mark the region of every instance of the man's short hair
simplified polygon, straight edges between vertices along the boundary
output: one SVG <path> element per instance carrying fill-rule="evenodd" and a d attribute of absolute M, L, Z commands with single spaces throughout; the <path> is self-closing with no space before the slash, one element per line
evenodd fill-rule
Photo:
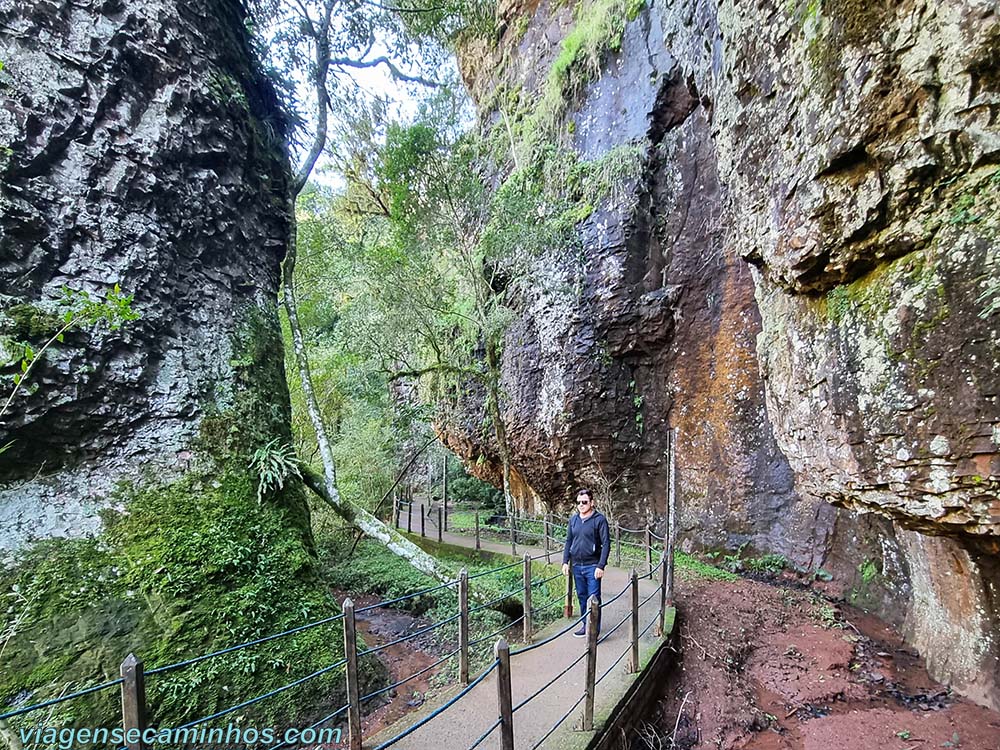
<path fill-rule="evenodd" d="M 580 498 L 578 497 L 585 495 L 587 496 L 591 503 L 593 503 L 593 494 L 591 490 L 587 488 L 581 488 L 576 492 L 576 497 Z"/>

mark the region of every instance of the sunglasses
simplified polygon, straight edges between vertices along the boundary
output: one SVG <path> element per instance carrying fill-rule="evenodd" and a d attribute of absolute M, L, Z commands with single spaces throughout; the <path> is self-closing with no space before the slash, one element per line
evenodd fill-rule
<path fill-rule="evenodd" d="M 586 505 L 591 503 L 592 502 L 588 499 L 584 499 L 586 500 L 577 500 L 576 503 L 578 505 Z"/>

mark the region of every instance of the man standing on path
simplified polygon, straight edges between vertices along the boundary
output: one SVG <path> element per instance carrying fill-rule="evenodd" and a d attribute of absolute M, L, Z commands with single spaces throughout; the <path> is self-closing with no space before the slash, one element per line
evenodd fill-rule
<path fill-rule="evenodd" d="M 563 553 L 563 574 L 569 576 L 571 562 L 581 615 L 586 614 L 588 598 L 595 595 L 600 603 L 601 597 L 601 581 L 610 551 L 610 530 L 605 516 L 595 510 L 591 490 L 582 488 L 577 495 L 576 502 L 578 513 L 570 518 L 566 542 Z M 585 620 L 573 635 L 580 638 L 586 635 Z M 598 633 L 600 630 L 600 611 L 598 617 Z"/>

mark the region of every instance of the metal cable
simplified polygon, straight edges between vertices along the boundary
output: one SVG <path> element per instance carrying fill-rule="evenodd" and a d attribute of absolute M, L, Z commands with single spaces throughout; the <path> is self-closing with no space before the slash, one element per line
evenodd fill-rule
<path fill-rule="evenodd" d="M 146 671 L 145 676 L 165 673 L 212 658 L 297 633 L 325 624 L 337 621 L 343 618 L 343 612 L 330 617 L 258 639 L 185 660 Z"/>
<path fill-rule="evenodd" d="M 585 698 L 586 694 L 584 693 L 556 723 L 547 731 L 545 735 L 541 738 L 532 746 L 531 750 L 537 750 L 548 737 L 562 724 Z"/>
<path fill-rule="evenodd" d="M 261 701 L 299 685 L 313 678 L 332 671 L 343 666 L 348 662 L 346 658 L 331 665 L 276 689 L 228 708 L 178 727 L 180 729 L 186 729 L 223 716 Z"/>
<path fill-rule="evenodd" d="M 315 729 L 321 725 L 329 721 L 345 711 L 349 708 L 349 704 L 347 704 L 338 709 L 334 712 L 316 722 L 308 727 L 308 729 Z M 269 746 L 266 750 L 277 750 L 283 747 L 289 746 L 290 742 L 286 740 L 278 744 Z"/>
<path fill-rule="evenodd" d="M 459 582 L 456 580 L 433 587 L 425 589 L 390 600 L 379 602 L 356 609 L 356 613 L 366 612 L 377 608 L 386 607 L 420 596 L 456 586 Z"/>
<path fill-rule="evenodd" d="M 618 664 L 631 650 L 631 643 L 622 654 L 620 654 L 617 658 L 607 669 L 595 682 L 595 686 L 601 682 Z"/>
<path fill-rule="evenodd" d="M 468 576 L 468 580 L 472 580 L 484 576 L 499 572 L 518 566 L 523 565 L 523 561 L 519 560 L 518 561 L 507 565 L 474 574 Z"/>
<path fill-rule="evenodd" d="M 18 716 L 43 708 L 61 703 L 76 698 L 104 690 L 108 688 L 116 686 L 122 683 L 124 679 L 120 678 L 109 682 L 97 685 L 66 695 L 55 698 L 0 714 L 0 720 Z"/>
<path fill-rule="evenodd" d="M 523 614 L 521 617 L 514 621 L 505 625 L 501 628 L 488 635 L 478 639 L 469 642 L 469 646 L 470 648 L 490 639 L 497 636 L 501 635 L 522 620 L 523 620 Z"/>
<path fill-rule="evenodd" d="M 611 599 L 601 603 L 600 608 L 602 609 L 614 602 L 622 596 L 629 590 L 631 586 L 631 582 L 629 582 L 622 590 Z"/>
<path fill-rule="evenodd" d="M 474 750 L 486 740 L 489 736 L 501 724 L 501 720 L 499 717 L 494 724 L 489 727 L 485 733 L 480 736 L 468 750 Z"/>
<path fill-rule="evenodd" d="M 515 589 L 508 593 L 489 601 L 474 608 L 469 609 L 469 613 L 470 615 L 474 613 L 490 607 L 500 602 L 514 597 L 518 593 L 523 592 L 523 587 L 521 588 Z"/>
<path fill-rule="evenodd" d="M 567 632 L 574 627 L 582 622 L 586 618 L 586 614 L 569 623 L 566 627 L 556 633 L 543 640 L 516 650 L 511 652 L 511 656 L 531 651 L 549 643 Z"/>
<path fill-rule="evenodd" d="M 461 649 L 457 649 L 422 669 L 401 680 L 359 698 L 359 702 L 363 702 L 394 689 L 440 665 L 460 652 Z"/>
<path fill-rule="evenodd" d="M 601 643 L 609 637 L 626 622 L 631 618 L 631 612 L 630 612 L 610 630 L 606 632 L 599 638 L 598 643 L 599 645 Z"/>
<path fill-rule="evenodd" d="M 560 570 L 560 572 L 553 575 L 548 578 L 538 581 L 531 583 L 532 588 L 541 585 L 548 583 L 557 578 L 563 577 L 563 575 Z"/>
<path fill-rule="evenodd" d="M 532 612 L 537 613 L 542 611 L 556 603 L 561 603 L 565 597 L 562 593 L 539 604 L 532 603 Z"/>
<path fill-rule="evenodd" d="M 539 695 L 556 681 L 562 677 L 574 667 L 588 655 L 588 651 L 584 650 L 578 657 L 541 688 L 512 708 L 512 713 L 514 713 Z"/>
<path fill-rule="evenodd" d="M 657 621 L 659 617 L 659 613 L 657 613 L 657 616 L 653 618 L 647 626 L 640 632 L 639 637 L 643 637 L 648 631 Z"/>
<path fill-rule="evenodd" d="M 657 588 L 652 592 L 645 598 L 638 603 L 640 608 L 646 604 L 652 598 L 659 593 L 659 588 Z"/>
<path fill-rule="evenodd" d="M 467 686 L 447 702 L 427 716 L 399 734 L 374 748 L 372 750 L 384 750 L 404 738 L 448 709 L 456 703 L 480 683 L 489 674 L 499 665 L 499 659 L 494 659 L 493 663 L 474 680 Z"/>

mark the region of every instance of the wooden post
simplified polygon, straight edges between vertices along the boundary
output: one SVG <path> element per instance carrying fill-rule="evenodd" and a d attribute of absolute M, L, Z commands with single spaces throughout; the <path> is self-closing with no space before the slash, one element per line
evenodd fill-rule
<path fill-rule="evenodd" d="M 460 614 L 459 623 L 459 662 L 460 680 L 462 685 L 468 685 L 469 681 L 469 623 L 468 582 L 468 570 L 463 567 L 460 572 L 459 577 L 458 590 Z"/>
<path fill-rule="evenodd" d="M 495 646 L 495 656 L 499 660 L 497 682 L 498 704 L 498 712 L 500 720 L 500 744 L 501 750 L 514 750 L 513 733 L 513 720 L 510 657 L 509 647 L 505 639 L 501 638 Z"/>
<path fill-rule="evenodd" d="M 142 735 L 146 728 L 146 706 L 143 663 L 131 652 L 120 665 L 120 673 L 123 680 L 121 687 L 121 695 L 123 726 L 125 734 L 125 746 L 130 750 L 144 750 L 145 746 Z"/>
<path fill-rule="evenodd" d="M 394 492 L 393 499 L 393 508 L 394 512 L 395 528 L 398 530 L 400 527 L 400 518 L 401 510 L 398 495 Z"/>
<path fill-rule="evenodd" d="M 672 606 L 674 602 L 674 563 L 676 535 L 676 428 L 671 430 L 671 437 L 669 443 L 669 473 L 667 525 L 665 547 L 665 552 L 667 564 L 664 588 L 665 605 Z M 661 625 L 663 617 L 661 613 Z"/>
<path fill-rule="evenodd" d="M 448 496 L 447 467 L 447 453 L 443 454 L 442 467 L 442 498 L 444 510 L 444 530 L 447 530 L 448 516 L 447 518 Z"/>
<path fill-rule="evenodd" d="M 616 520 L 615 527 L 615 536 L 616 558 L 616 566 L 621 567 L 621 529 L 620 524 Z"/>
<path fill-rule="evenodd" d="M 649 525 L 647 524 L 645 531 L 646 559 L 647 563 L 647 567 L 650 574 L 652 576 L 653 567 L 652 540 L 652 533 Z"/>
<path fill-rule="evenodd" d="M 543 525 L 544 547 L 546 558 L 546 563 L 551 565 L 551 556 L 550 551 L 551 547 L 550 542 L 550 533 L 549 514 L 545 513 L 543 517 Z"/>
<path fill-rule="evenodd" d="M 423 502 L 420 505 L 420 531 L 421 537 L 425 537 L 425 520 L 426 516 Z"/>
<path fill-rule="evenodd" d="M 631 573 L 631 620 L 630 627 L 631 649 L 631 655 L 629 665 L 630 673 L 635 673 L 639 671 L 639 595 L 638 576 L 634 567 Z"/>
<path fill-rule="evenodd" d="M 438 534 L 438 541 L 443 543 L 443 517 L 442 508 L 439 506 L 437 510 L 438 520 L 437 526 Z"/>
<path fill-rule="evenodd" d="M 412 500 L 407 506 L 408 513 L 407 518 L 407 532 L 412 534 Z"/>
<path fill-rule="evenodd" d="M 353 750 L 362 750 L 362 742 L 358 674 L 356 627 L 354 605 L 352 599 L 348 598 L 344 600 L 342 609 L 344 617 L 344 639 L 346 663 L 346 676 L 348 705 L 349 747 Z"/>
<path fill-rule="evenodd" d="M 666 599 L 666 588 L 667 566 L 666 549 L 661 557 L 660 569 L 659 604 L 659 610 L 657 624 L 654 630 L 654 634 L 658 637 L 662 637 L 665 619 Z"/>
<path fill-rule="evenodd" d="M 480 518 L 478 510 L 475 514 L 475 541 L 476 545 L 475 547 L 478 552 L 481 548 L 480 525 Z"/>
<path fill-rule="evenodd" d="M 588 600 L 587 635 L 586 686 L 584 706 L 583 731 L 593 731 L 594 706 L 596 686 L 597 654 L 599 603 L 596 597 L 592 597 Z"/>
<path fill-rule="evenodd" d="M 523 584 L 524 588 L 523 601 L 524 618 L 523 621 L 523 638 L 526 643 L 530 643 L 532 634 L 532 576 L 531 557 L 529 553 L 523 554 Z"/>
<path fill-rule="evenodd" d="M 573 616 L 573 596 L 574 580 L 572 568 L 572 563 L 570 563 L 570 568 L 567 576 L 566 587 L 566 596 L 564 604 L 564 617 L 569 618 Z"/>

